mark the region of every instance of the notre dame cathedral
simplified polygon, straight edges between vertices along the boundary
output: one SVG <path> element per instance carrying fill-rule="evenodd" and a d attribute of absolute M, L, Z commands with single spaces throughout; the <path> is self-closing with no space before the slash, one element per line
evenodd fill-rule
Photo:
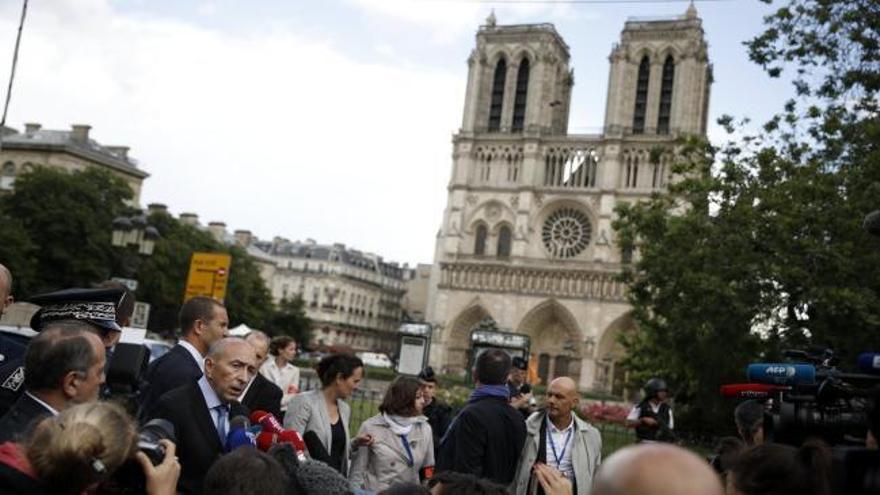
<path fill-rule="evenodd" d="M 634 254 L 620 251 L 611 225 L 616 204 L 644 199 L 670 181 L 670 157 L 681 135 L 705 135 L 712 72 L 700 18 L 692 4 L 683 16 L 627 20 L 619 42 L 612 46 L 604 128 L 601 134 L 571 134 L 567 133 L 573 77 L 568 46 L 551 24 L 497 25 L 493 14 L 477 32 L 476 45 L 468 59 L 469 70 L 462 125 L 453 140 L 453 157 L 447 204 L 436 242 L 426 318 L 435 328 L 430 362 L 438 368 L 462 372 L 466 365 L 471 330 L 488 316 L 502 329 L 530 336 L 532 357 L 543 382 L 564 374 L 574 377 L 581 389 L 621 393 L 623 377 L 615 365 L 623 353 L 616 336 L 635 329 L 623 286 L 614 278 Z"/>

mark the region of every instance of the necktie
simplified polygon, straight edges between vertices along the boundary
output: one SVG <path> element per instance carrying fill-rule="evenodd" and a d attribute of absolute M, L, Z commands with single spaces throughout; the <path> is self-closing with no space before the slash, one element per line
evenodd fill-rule
<path fill-rule="evenodd" d="M 225 446 L 227 434 L 227 425 L 226 427 L 228 412 L 228 405 L 222 404 L 213 408 L 216 412 L 216 427 L 221 444 Z"/>

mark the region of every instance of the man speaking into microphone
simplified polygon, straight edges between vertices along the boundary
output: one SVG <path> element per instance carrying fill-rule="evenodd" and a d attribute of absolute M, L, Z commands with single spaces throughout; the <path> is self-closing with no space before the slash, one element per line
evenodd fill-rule
<path fill-rule="evenodd" d="M 224 451 L 230 429 L 230 418 L 248 415 L 248 410 L 236 401 L 256 372 L 256 355 L 252 346 L 239 338 L 223 338 L 211 346 L 205 359 L 205 375 L 197 382 L 193 382 L 168 392 L 160 398 L 152 412 L 151 417 L 166 419 L 174 425 L 177 435 L 177 452 L 182 469 L 178 487 L 180 493 L 201 494 L 205 474 L 213 463 Z"/>

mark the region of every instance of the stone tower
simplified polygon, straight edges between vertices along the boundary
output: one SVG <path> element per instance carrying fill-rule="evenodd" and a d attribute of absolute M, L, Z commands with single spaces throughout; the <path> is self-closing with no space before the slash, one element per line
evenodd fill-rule
<path fill-rule="evenodd" d="M 666 186 L 676 138 L 685 134 L 704 134 L 711 74 L 700 20 L 692 5 L 685 15 L 672 18 L 629 19 L 612 53 L 604 133 L 575 136 L 567 133 L 573 77 L 568 46 L 551 24 L 497 25 L 493 14 L 477 32 L 476 45 L 468 60 L 469 73 L 462 126 L 453 139 L 453 167 L 443 219 L 437 238 L 426 319 L 436 327 L 430 360 L 437 368 L 464 371 L 471 330 L 484 318 L 490 315 L 502 329 L 530 335 L 532 358 L 544 382 L 562 374 L 574 377 L 582 388 L 619 392 L 623 376 L 614 366 L 622 354 L 616 335 L 635 330 L 622 285 L 614 278 L 633 255 L 617 249 L 611 224 L 617 203 L 637 201 Z"/>

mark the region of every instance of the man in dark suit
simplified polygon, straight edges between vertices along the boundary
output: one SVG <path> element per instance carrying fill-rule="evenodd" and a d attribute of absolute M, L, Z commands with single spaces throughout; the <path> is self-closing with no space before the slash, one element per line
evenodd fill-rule
<path fill-rule="evenodd" d="M 39 419 L 54 415 L 73 405 L 97 400 L 100 388 L 104 382 L 105 353 L 102 341 L 87 322 L 73 320 L 61 320 L 45 324 L 40 334 L 32 339 L 25 354 L 24 392 L 0 420 L 0 443 L 23 437 Z"/>
<path fill-rule="evenodd" d="M 279 421 L 283 421 L 283 414 L 281 410 L 281 401 L 283 393 L 280 388 L 258 372 L 248 385 L 239 401 L 252 411 L 260 410 L 268 412 L 275 416 Z M 264 333 L 255 329 L 244 338 L 255 350 L 257 361 L 257 369 L 259 370 L 268 357 L 270 338 Z"/>
<path fill-rule="evenodd" d="M 212 345 L 205 359 L 205 373 L 202 378 L 168 392 L 159 399 L 149 417 L 166 419 L 174 425 L 177 439 L 177 453 L 181 466 L 181 474 L 178 484 L 178 491 L 182 493 L 201 494 L 205 474 L 214 462 L 223 452 L 229 429 L 229 419 L 238 416 L 248 416 L 248 410 L 236 401 L 256 372 L 256 354 L 248 343 L 238 338 L 223 338 Z"/>
<path fill-rule="evenodd" d="M 151 363 L 146 376 L 148 385 L 141 402 L 141 416 L 146 417 L 151 415 L 150 410 L 163 395 L 171 390 L 196 381 L 204 374 L 204 357 L 213 343 L 227 336 L 229 320 L 226 309 L 220 302 L 208 297 L 194 297 L 185 302 L 180 311 L 179 320 L 182 335 L 178 343 L 165 354 Z"/>
<path fill-rule="evenodd" d="M 472 475 L 508 486 L 513 480 L 526 436 L 525 422 L 521 414 L 509 404 L 509 389 L 506 382 L 511 365 L 511 358 L 503 349 L 490 348 L 478 356 L 474 370 L 474 379 L 476 386 L 467 404 L 454 419 L 441 440 L 440 455 L 437 461 L 437 472 L 453 471 Z"/>

